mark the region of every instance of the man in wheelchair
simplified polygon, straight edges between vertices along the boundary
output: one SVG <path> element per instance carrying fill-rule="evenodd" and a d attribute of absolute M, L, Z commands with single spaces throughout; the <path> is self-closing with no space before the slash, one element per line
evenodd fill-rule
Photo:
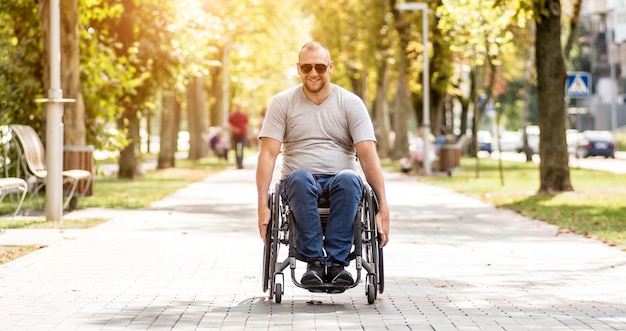
<path fill-rule="evenodd" d="M 282 163 L 279 194 L 287 201 L 295 218 L 298 250 L 305 258 L 308 267 L 301 280 L 302 285 L 313 286 L 324 283 L 342 285 L 354 283 L 352 275 L 344 268 L 349 265 L 348 257 L 354 240 L 353 225 L 358 206 L 362 198 L 364 183 L 358 171 L 358 161 L 367 182 L 372 188 L 378 201 L 378 211 L 375 218 L 381 247 L 387 243 L 389 231 L 389 210 L 386 199 L 384 181 L 377 151 L 373 125 L 363 101 L 356 95 L 341 87 L 330 82 L 333 66 L 328 49 L 320 42 L 309 42 L 300 49 L 297 68 L 302 83 L 276 94 L 271 100 L 259 135 L 260 147 L 256 177 L 258 200 L 258 225 L 261 237 L 265 243 L 271 212 L 268 205 L 268 191 L 277 158 L 282 149 Z M 330 201 L 330 212 L 324 234 L 318 210 L 318 200 L 322 196 Z"/>

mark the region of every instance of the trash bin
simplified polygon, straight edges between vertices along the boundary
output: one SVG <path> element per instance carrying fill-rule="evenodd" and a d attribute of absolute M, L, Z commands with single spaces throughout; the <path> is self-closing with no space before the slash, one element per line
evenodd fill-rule
<path fill-rule="evenodd" d="M 94 160 L 93 156 L 94 150 L 94 146 L 64 146 L 63 155 L 63 170 L 79 169 L 88 171 L 94 174 Z M 85 188 L 88 184 L 86 180 L 80 180 L 76 189 L 77 196 L 92 196 L 93 192 L 93 180 L 85 192 Z"/>
<path fill-rule="evenodd" d="M 453 170 L 457 169 L 460 165 L 460 160 L 461 150 L 459 146 L 447 144 L 440 147 L 439 162 L 439 167 L 440 171 L 445 172 L 450 176 Z"/>

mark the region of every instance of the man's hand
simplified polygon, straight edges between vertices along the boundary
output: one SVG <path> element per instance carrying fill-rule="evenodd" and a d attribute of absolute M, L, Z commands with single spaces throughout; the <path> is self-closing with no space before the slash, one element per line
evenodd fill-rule
<path fill-rule="evenodd" d="M 384 247 L 387 243 L 389 239 L 389 212 L 387 211 L 379 211 L 376 215 L 376 223 L 378 232 L 380 236 L 380 247 Z"/>
<path fill-rule="evenodd" d="M 271 216 L 271 212 L 268 206 L 259 206 L 258 209 L 258 224 L 259 232 L 260 236 L 264 244 L 266 241 L 267 230 Z"/>

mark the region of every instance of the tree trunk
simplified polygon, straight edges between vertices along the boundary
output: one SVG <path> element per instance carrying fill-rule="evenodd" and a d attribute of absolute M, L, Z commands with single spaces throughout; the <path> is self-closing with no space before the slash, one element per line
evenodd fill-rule
<path fill-rule="evenodd" d="M 78 23 L 78 0 L 60 0 L 61 42 L 61 87 L 66 98 L 75 99 L 75 102 L 65 104 L 63 117 L 64 127 L 64 141 L 65 145 L 84 146 L 86 142 L 85 112 L 81 89 L 80 78 L 80 69 Z"/>
<path fill-rule="evenodd" d="M 127 132 L 128 137 L 132 142 L 120 152 L 120 157 L 118 161 L 118 178 L 133 179 L 142 173 L 141 164 L 139 159 L 140 155 L 140 143 L 138 111 L 137 106 L 143 104 L 145 92 L 139 87 L 135 93 L 126 95 L 122 97 L 123 100 L 128 99 L 124 104 L 124 112 L 117 122 L 118 128 Z M 117 55 L 121 57 L 128 55 L 128 51 L 135 39 L 134 26 L 135 25 L 134 18 L 136 6 L 134 0 L 122 0 L 122 4 L 124 9 L 120 19 L 114 30 L 122 46 L 116 49 Z"/>
<path fill-rule="evenodd" d="M 141 164 L 139 160 L 140 153 L 139 148 L 140 137 L 139 132 L 139 121 L 137 117 L 137 111 L 132 106 L 132 100 L 130 105 L 128 105 L 122 117 L 118 122 L 118 127 L 127 130 L 127 136 L 132 142 L 121 151 L 118 163 L 119 170 L 118 171 L 118 178 L 133 179 L 142 174 Z"/>
<path fill-rule="evenodd" d="M 470 99 L 468 98 L 459 97 L 459 100 L 461 104 L 461 112 L 459 128 L 460 128 L 459 136 L 464 135 L 466 135 L 468 127 L 468 121 L 469 111 Z"/>
<path fill-rule="evenodd" d="M 446 98 L 446 94 L 439 93 L 438 91 L 433 91 L 432 96 L 432 105 L 431 110 L 435 110 L 431 112 L 431 125 L 430 132 L 435 135 L 437 134 L 440 128 L 446 126 L 446 109 L 445 104 Z"/>
<path fill-rule="evenodd" d="M 569 159 L 566 142 L 565 131 L 565 83 L 567 75 L 561 45 L 561 14 L 559 0 L 547 0 L 545 14 L 536 25 L 536 62 L 538 77 L 538 120 L 541 133 L 540 137 L 539 152 L 541 160 L 540 167 L 540 186 L 539 193 L 553 194 L 560 192 L 573 190 L 571 183 L 568 163 Z"/>
<path fill-rule="evenodd" d="M 530 84 L 532 76 L 531 74 L 532 64 L 532 59 L 535 54 L 534 45 L 530 45 L 526 60 L 526 64 L 524 76 L 524 80 L 522 100 L 522 116 L 521 120 L 522 138 L 522 150 L 524 153 L 526 158 L 526 162 L 532 162 L 532 151 L 528 143 L 528 138 L 526 128 L 529 124 L 530 120 L 530 104 L 531 86 Z M 534 23 L 531 27 L 532 35 L 535 35 L 535 28 Z"/>
<path fill-rule="evenodd" d="M 64 132 L 64 145 L 82 146 L 86 145 L 85 112 L 80 83 L 80 68 L 78 22 L 78 0 L 60 0 L 60 20 L 61 78 L 61 86 L 64 98 L 75 99 L 75 102 L 64 104 L 63 118 Z M 44 90 L 46 94 L 50 87 L 50 65 L 49 61 L 50 33 L 50 8 L 48 0 L 39 0 L 39 14 L 42 31 L 42 39 L 44 59 Z M 44 141 L 45 143 L 45 125 L 42 125 Z M 44 110 L 44 120 L 46 114 Z"/>
<path fill-rule="evenodd" d="M 216 126 L 221 127 L 223 126 L 222 115 L 223 110 L 222 99 L 222 94 L 221 77 L 220 70 L 213 69 L 210 70 L 209 79 L 208 95 L 210 96 L 211 103 L 209 109 L 209 124 L 214 127 Z"/>
<path fill-rule="evenodd" d="M 208 115 L 206 109 L 206 99 L 203 79 L 200 77 L 196 77 L 192 79 L 187 87 L 187 106 L 189 137 L 189 153 L 188 158 L 191 160 L 197 160 L 203 158 L 208 157 Z"/>
<path fill-rule="evenodd" d="M 473 105 L 472 124 L 471 132 L 472 132 L 471 140 L 469 146 L 468 152 L 471 157 L 477 157 L 478 148 L 476 139 L 477 135 L 477 128 L 479 123 L 480 113 L 480 106 L 478 102 L 477 87 L 477 76 L 476 69 L 473 65 L 470 71 L 470 101 Z"/>
<path fill-rule="evenodd" d="M 410 92 L 408 88 L 408 74 L 398 76 L 398 82 L 397 93 L 395 101 L 394 122 L 395 140 L 393 148 L 393 159 L 399 159 L 407 156 L 409 152 L 408 131 L 408 110 L 411 106 L 410 97 Z M 401 70 L 403 73 L 405 70 Z"/>
<path fill-rule="evenodd" d="M 396 25 L 396 30 L 400 39 L 399 44 L 399 54 L 403 55 L 398 57 L 397 68 L 399 75 L 397 79 L 397 91 L 394 103 L 394 121 L 393 125 L 395 133 L 395 138 L 392 156 L 395 159 L 406 157 L 409 152 L 408 131 L 408 126 L 409 114 L 413 114 L 412 107 L 411 93 L 408 86 L 409 74 L 409 62 L 406 53 L 410 40 L 412 37 L 410 33 L 410 22 L 404 20 L 399 10 L 395 8 L 396 0 L 390 0 L 390 4 Z"/>
<path fill-rule="evenodd" d="M 177 150 L 177 137 L 178 129 L 176 123 L 176 109 L 178 106 L 174 92 L 165 92 L 163 99 L 163 108 L 161 120 L 160 143 L 160 149 L 158 158 L 157 169 L 163 169 L 175 167 L 175 154 Z"/>
<path fill-rule="evenodd" d="M 376 127 L 375 127 L 378 143 L 378 153 L 381 158 L 385 158 L 390 156 L 390 149 L 389 134 L 391 130 L 389 115 L 389 110 L 386 93 L 388 91 L 389 79 L 387 61 L 381 61 L 382 62 L 378 69 L 376 95 L 374 106 L 374 116 Z"/>

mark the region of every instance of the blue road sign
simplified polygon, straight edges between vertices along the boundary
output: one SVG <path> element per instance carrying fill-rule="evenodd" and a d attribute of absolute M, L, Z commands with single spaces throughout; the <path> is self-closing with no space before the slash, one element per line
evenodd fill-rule
<path fill-rule="evenodd" d="M 587 72 L 572 72 L 568 74 L 566 85 L 566 96 L 574 98 L 583 98 L 591 96 L 591 74 Z"/>

